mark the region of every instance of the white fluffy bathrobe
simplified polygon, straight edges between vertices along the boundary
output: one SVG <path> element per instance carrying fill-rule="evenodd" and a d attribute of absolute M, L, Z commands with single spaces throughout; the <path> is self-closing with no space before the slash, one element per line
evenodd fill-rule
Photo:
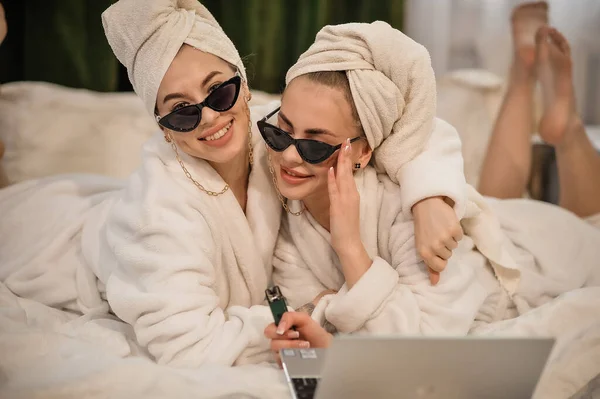
<path fill-rule="evenodd" d="M 373 262 L 370 268 L 349 291 L 346 286 L 339 259 L 330 244 L 330 234 L 307 212 L 299 216 L 288 214 L 283 216 L 282 227 L 275 251 L 273 278 L 294 308 L 311 301 L 321 292 L 327 289 L 339 290 L 338 294 L 325 296 L 312 314 L 315 319 L 322 322 L 326 320 L 333 324 L 339 332 L 347 333 L 361 331 L 376 333 L 434 334 L 439 333 L 463 334 L 468 331 L 476 313 L 486 297 L 484 287 L 477 281 L 475 269 L 469 265 L 450 263 L 438 286 L 431 286 L 425 266 L 415 250 L 413 222 L 402 213 L 401 189 L 384 174 L 377 174 L 371 166 L 355 174 L 355 179 L 361 198 L 360 213 L 362 241 Z M 292 207 L 299 205 L 293 201 Z"/>
<path fill-rule="evenodd" d="M 133 326 L 139 343 L 160 363 L 191 367 L 205 363 L 234 364 L 259 361 L 264 357 L 249 358 L 256 353 L 267 354 L 263 330 L 273 320 L 268 308 L 264 305 L 264 291 L 270 279 L 271 259 L 279 226 L 281 207 L 272 186 L 261 139 L 254 130 L 255 163 L 250 174 L 246 216 L 230 190 L 218 197 L 208 196 L 193 185 L 183 173 L 171 147 L 159 132 L 143 148 L 143 165 L 125 183 L 95 176 L 59 177 L 26 182 L 0 191 L 0 209 L 4 218 L 0 228 L 0 279 L 16 294 L 51 306 L 69 308 L 86 313 L 107 311 L 108 305 L 101 299 L 105 294 L 112 310 L 120 318 Z M 206 162 L 181 155 L 193 177 L 211 190 L 220 190 L 225 183 Z M 274 105 L 252 110 L 254 120 L 273 109 Z"/>
<path fill-rule="evenodd" d="M 564 292 L 583 287 L 600 285 L 600 231 L 568 212 L 555 206 L 527 200 L 505 201 L 490 200 L 490 205 L 498 215 L 505 234 L 505 244 L 512 257 L 517 260 L 521 274 L 520 284 L 512 297 L 501 287 L 485 257 L 473 247 L 473 241 L 467 236 L 461 241 L 436 287 L 430 284 L 426 267 L 415 250 L 413 221 L 403 212 L 401 187 L 391 182 L 386 174 L 377 174 L 371 166 L 355 174 L 355 180 L 361 197 L 360 214 L 362 242 L 374 263 L 351 289 L 347 289 L 339 260 L 330 243 L 330 234 L 307 212 L 300 216 L 285 214 L 275 252 L 273 281 L 279 285 L 292 306 L 296 308 L 311 301 L 321 292 L 328 289 L 339 290 L 338 294 L 325 296 L 316 307 L 312 317 L 324 324 L 326 319 L 342 333 L 363 332 L 382 334 L 389 333 L 434 335 L 438 334 L 463 335 L 473 328 L 513 317 L 544 304 Z M 292 200 L 292 210 L 300 205 Z"/>

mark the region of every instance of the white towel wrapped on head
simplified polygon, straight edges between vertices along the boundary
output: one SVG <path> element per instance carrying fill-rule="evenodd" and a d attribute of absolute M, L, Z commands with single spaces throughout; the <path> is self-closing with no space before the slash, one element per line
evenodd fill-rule
<path fill-rule="evenodd" d="M 111 47 L 118 60 L 127 68 L 129 78 L 135 91 L 143 101 L 149 113 L 153 115 L 159 86 L 168 68 L 183 44 L 187 44 L 197 49 L 217 56 L 235 66 L 246 82 L 245 69 L 236 48 L 209 11 L 198 0 L 120 0 L 108 8 L 101 16 L 106 36 Z"/>
<path fill-rule="evenodd" d="M 377 21 L 373 23 L 355 23 L 326 26 L 317 35 L 314 43 L 289 70 L 286 77 L 286 84 L 301 75 L 319 71 L 346 71 L 355 104 L 369 144 L 375 151 L 375 163 L 380 158 L 394 158 L 395 162 L 385 169 L 392 179 L 399 182 L 399 169 L 422 151 L 431 134 L 435 115 L 436 99 L 435 79 L 428 52 L 425 48 L 385 22 Z"/>

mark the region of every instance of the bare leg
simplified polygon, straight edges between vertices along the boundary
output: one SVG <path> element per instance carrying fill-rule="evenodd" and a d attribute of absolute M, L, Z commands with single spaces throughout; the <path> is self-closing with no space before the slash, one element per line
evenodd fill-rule
<path fill-rule="evenodd" d="M 568 41 L 556 30 L 545 26 L 537 34 L 537 52 L 538 74 L 544 98 L 544 111 L 539 128 L 539 133 L 543 140 L 555 147 L 559 175 L 560 193 L 559 201 L 561 206 L 582 217 L 586 217 L 600 212 L 600 157 L 587 136 L 582 122 L 576 111 L 575 95 L 572 80 L 572 63 Z"/>
<path fill-rule="evenodd" d="M 529 179 L 531 164 L 531 134 L 533 130 L 533 95 L 536 79 L 535 57 L 536 59 L 535 33 L 540 27 L 546 25 L 548 20 L 548 6 L 544 1 L 524 4 L 514 9 L 511 20 L 514 49 L 514 56 L 509 79 L 508 89 L 494 127 L 482 169 L 479 185 L 479 191 L 484 195 L 500 198 L 521 198 L 525 190 Z"/>
<path fill-rule="evenodd" d="M 5 172 L 3 166 L 1 162 L 5 151 L 5 149 L 4 145 L 2 141 L 0 141 L 0 189 L 9 185 L 9 181 Z"/>

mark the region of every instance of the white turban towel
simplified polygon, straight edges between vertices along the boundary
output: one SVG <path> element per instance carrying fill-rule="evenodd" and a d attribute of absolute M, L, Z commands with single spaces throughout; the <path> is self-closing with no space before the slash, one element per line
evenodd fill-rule
<path fill-rule="evenodd" d="M 296 77 L 316 71 L 346 71 L 355 105 L 369 145 L 374 150 L 374 160 L 378 169 L 383 167 L 392 180 L 399 182 L 399 169 L 422 151 L 430 136 L 436 111 L 436 84 L 428 50 L 385 22 L 377 21 L 372 23 L 354 23 L 326 26 L 318 32 L 315 41 L 288 72 L 286 78 L 287 85 Z"/>
<path fill-rule="evenodd" d="M 158 88 L 168 68 L 183 44 L 187 44 L 197 49 L 217 56 L 236 67 L 246 82 L 246 76 L 243 64 L 236 48 L 209 11 L 196 0 L 119 0 L 102 13 L 102 21 L 107 39 L 116 57 L 127 68 L 128 76 L 136 93 L 143 101 L 149 113 L 154 114 Z"/>

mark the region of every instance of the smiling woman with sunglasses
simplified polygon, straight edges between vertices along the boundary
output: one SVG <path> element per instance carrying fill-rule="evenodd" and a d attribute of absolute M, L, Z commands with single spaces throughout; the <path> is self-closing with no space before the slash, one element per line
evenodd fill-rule
<path fill-rule="evenodd" d="M 565 340 L 578 336 L 599 320 L 596 301 L 600 279 L 600 230 L 558 207 L 529 200 L 502 201 L 484 198 L 465 184 L 467 210 L 462 220 L 465 236 L 458 247 L 446 248 L 449 262 L 437 285 L 430 284 L 425 263 L 418 253 L 415 237 L 417 227 L 404 203 L 406 185 L 393 182 L 393 167 L 407 162 L 408 154 L 418 152 L 412 162 L 433 152 L 431 144 L 451 143 L 457 132 L 433 116 L 434 103 L 412 98 L 408 93 L 424 93 L 434 81 L 434 76 L 423 76 L 410 65 L 429 64 L 427 53 L 419 53 L 417 44 L 385 23 L 351 24 L 324 27 L 318 34 L 315 42 L 289 71 L 280 109 L 269 114 L 258 125 L 268 146 L 272 177 L 286 209 L 274 255 L 273 281 L 297 312 L 286 312 L 277 326 L 273 323 L 264 330 L 274 352 L 287 348 L 328 347 L 334 332 L 391 335 L 403 335 L 546 334 Z M 558 295 L 568 292 L 580 302 L 574 308 L 556 316 L 556 310 L 566 303 Z M 425 185 L 444 186 L 445 181 L 411 171 Z M 427 172 L 448 178 L 441 165 L 431 162 Z M 430 138 L 423 129 L 428 118 L 435 123 Z M 391 158 L 384 151 L 393 142 L 396 158 Z M 402 57 L 388 58 L 390 46 Z M 566 312 L 576 323 L 563 323 Z M 385 95 L 399 91 L 402 96 Z"/>
<path fill-rule="evenodd" d="M 0 228 L 0 278 L 15 294 L 80 314 L 106 315 L 108 310 L 132 326 L 138 343 L 159 363 L 182 367 L 197 367 L 204 363 L 232 365 L 265 360 L 270 356 L 262 330 L 273 319 L 268 307 L 262 306 L 270 275 L 271 260 L 282 211 L 270 179 L 264 145 L 256 145 L 262 140 L 251 119 L 258 120 L 267 110 L 249 108 L 250 95 L 245 70 L 237 50 L 208 11 L 196 0 L 119 0 L 103 13 L 102 20 L 109 44 L 126 69 L 135 92 L 158 123 L 157 133 L 143 146 L 141 167 L 124 182 L 97 176 L 59 176 L 16 184 L 0 191 L 3 222 Z"/>
<path fill-rule="evenodd" d="M 436 285 L 431 283 L 415 245 L 413 220 L 405 216 L 402 187 L 393 183 L 385 173 L 377 173 L 373 165 L 372 133 L 366 134 L 369 120 L 360 117 L 346 71 L 319 71 L 303 73 L 300 60 L 288 73 L 289 82 L 283 94 L 281 106 L 257 123 L 268 148 L 272 176 L 286 212 L 275 251 L 273 282 L 278 284 L 292 307 L 312 313 L 314 318 L 327 328 L 344 333 L 367 331 L 376 333 L 397 332 L 410 334 L 443 332 L 466 333 L 484 297 L 476 282 L 472 267 L 454 263 L 450 256 L 457 243 L 446 249 L 449 266 Z M 442 121 L 437 121 L 432 139 L 451 143 L 457 140 L 455 131 Z M 286 342 L 278 342 L 274 327 L 270 326 L 267 332 L 275 351 L 285 345 L 301 345 L 306 337 L 297 342 L 284 340 L 291 335 L 280 337 Z M 403 34 L 388 27 L 364 25 L 358 28 L 355 37 L 371 29 L 388 37 Z M 345 25 L 325 27 L 332 32 L 343 32 Z M 388 118 L 375 109 L 367 107 L 377 118 Z M 361 48 L 370 46 L 370 41 L 357 39 Z M 427 134 L 418 131 L 413 133 L 425 142 Z M 396 83 L 387 77 L 387 92 Z M 394 132 L 381 141 L 381 146 L 394 135 L 403 132 Z M 401 151 L 397 163 L 404 162 Z M 281 325 L 284 332 L 291 326 Z M 423 185 L 429 184 L 424 174 Z M 344 40 L 353 40 L 340 33 Z M 319 48 L 318 36 L 314 47 Z M 402 117 L 410 117 L 411 110 Z"/>

